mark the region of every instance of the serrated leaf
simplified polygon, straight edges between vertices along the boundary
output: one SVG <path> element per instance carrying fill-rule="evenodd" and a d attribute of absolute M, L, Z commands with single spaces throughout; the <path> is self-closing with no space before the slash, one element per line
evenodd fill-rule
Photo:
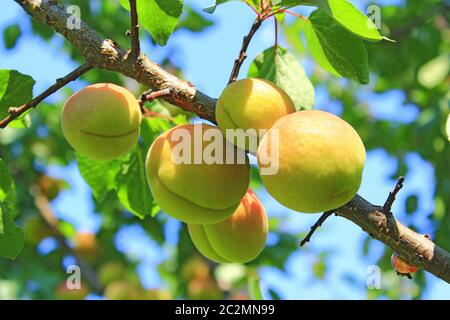
<path fill-rule="evenodd" d="M 364 44 L 362 40 L 347 31 L 340 26 L 322 10 L 316 9 L 309 17 L 309 22 L 305 22 L 305 35 L 309 49 L 314 58 L 318 64 L 331 73 L 337 76 L 342 76 L 356 81 L 362 84 L 369 84 L 369 74 L 368 55 Z"/>
<path fill-rule="evenodd" d="M 278 46 L 267 49 L 258 55 L 252 63 L 249 69 L 248 77 L 263 78 L 272 81 L 284 90 L 290 96 L 294 103 L 297 110 L 306 109 L 312 109 L 315 97 L 314 88 L 301 65 L 296 57 L 287 51 L 287 49 Z"/>
<path fill-rule="evenodd" d="M 349 0 L 314 0 L 310 3 L 321 9 L 331 17 L 339 24 L 346 29 L 362 39 L 369 41 L 380 41 L 384 38 L 380 34 L 376 26 L 371 19 L 358 10 Z"/>
<path fill-rule="evenodd" d="M 91 189 L 95 198 L 98 202 L 102 202 L 110 191 L 116 190 L 117 186 L 116 178 L 120 171 L 122 164 L 122 160 L 118 159 L 109 161 L 95 161 L 77 153 L 77 162 L 80 173 Z"/>
<path fill-rule="evenodd" d="M 183 10 L 183 0 L 137 0 L 137 10 L 138 12 L 140 25 L 144 27 L 151 35 L 154 41 L 159 45 L 164 46 L 175 29 Z M 129 0 L 120 0 L 121 5 L 126 9 L 130 11 Z"/>
<path fill-rule="evenodd" d="M 24 233 L 14 222 L 12 216 L 12 211 L 9 204 L 6 202 L 0 202 L 0 256 L 5 257 L 10 259 L 14 259 L 18 256 L 22 249 L 24 244 Z"/>
<path fill-rule="evenodd" d="M 35 82 L 32 77 L 22 74 L 17 71 L 13 70 L 0 70 L 0 118 L 4 118 L 8 115 L 8 111 L 10 107 L 17 107 L 22 105 L 26 103 L 32 99 L 32 92 Z"/>
<path fill-rule="evenodd" d="M 264 300 L 264 299 L 260 285 L 260 278 L 256 275 L 252 275 L 248 277 L 248 292 L 251 300 Z"/>
<path fill-rule="evenodd" d="M 22 34 L 20 26 L 17 24 L 12 24 L 4 29 L 3 33 L 3 37 L 5 46 L 7 49 L 11 49 L 15 47 L 17 43 L 18 40 Z"/>
<path fill-rule="evenodd" d="M 139 146 L 136 146 L 130 156 L 129 161 L 125 163 L 117 178 L 118 190 L 117 194 L 120 201 L 128 210 L 137 216 L 142 219 L 147 215 L 151 215 L 155 204 L 149 188 L 146 176 L 145 159 L 147 150 Z"/>

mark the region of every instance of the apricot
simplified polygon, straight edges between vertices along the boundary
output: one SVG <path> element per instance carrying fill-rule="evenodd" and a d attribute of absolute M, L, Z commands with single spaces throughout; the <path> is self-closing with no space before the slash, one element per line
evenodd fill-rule
<path fill-rule="evenodd" d="M 218 125 L 228 140 L 240 148 L 256 154 L 257 148 L 257 144 L 265 132 L 260 130 L 268 130 L 274 123 L 278 119 L 288 114 L 295 112 L 294 104 L 290 97 L 280 88 L 273 83 L 267 80 L 250 78 L 252 79 L 243 79 L 232 83 L 225 88 L 218 100 L 215 113 Z M 235 136 L 226 136 L 226 129 L 242 129 L 246 131 L 250 129 L 248 136 L 258 142 L 253 144 L 243 139 L 236 138 Z"/>
<path fill-rule="evenodd" d="M 225 220 L 216 224 L 202 225 L 188 224 L 188 230 L 192 240 L 197 249 L 206 257 L 211 260 L 218 263 L 246 263 L 256 258 L 262 251 L 267 238 L 268 228 L 268 222 L 266 213 L 263 206 L 255 194 L 249 189 L 235 212 Z"/>
<path fill-rule="evenodd" d="M 247 156 L 226 141 L 218 128 L 205 124 L 188 124 L 175 127 L 159 136 L 150 147 L 146 160 L 146 171 L 148 183 L 156 203 L 168 214 L 177 219 L 187 223 L 202 224 L 216 223 L 231 215 L 238 206 L 249 185 L 250 175 L 250 168 Z M 215 136 L 211 141 L 207 141 L 210 135 Z"/>
<path fill-rule="evenodd" d="M 55 291 L 55 298 L 58 300 L 84 300 L 89 293 L 89 290 L 87 286 L 83 283 L 81 283 L 81 285 L 79 289 L 73 288 L 75 289 L 69 289 L 67 286 L 66 282 L 61 282 L 58 286 Z"/>
<path fill-rule="evenodd" d="M 88 232 L 79 232 L 75 234 L 74 241 L 74 251 L 85 259 L 89 262 L 93 262 L 97 260 L 100 256 L 101 252 L 101 246 L 97 239 L 95 234 Z"/>
<path fill-rule="evenodd" d="M 94 160 L 100 160 L 105 161 L 114 159 L 128 152 L 137 141 L 140 131 L 141 113 L 139 104 L 134 96 L 126 89 L 110 83 L 101 83 L 88 86 L 72 95 L 66 102 L 63 108 L 62 115 L 62 132 L 66 139 L 73 148 L 81 154 Z"/>
<path fill-rule="evenodd" d="M 406 275 L 413 273 L 418 271 L 419 268 L 415 266 L 408 264 L 404 259 L 400 258 L 397 252 L 396 253 L 395 251 L 391 257 L 391 262 L 392 266 L 399 274 Z"/>
<path fill-rule="evenodd" d="M 269 174 L 261 174 L 262 181 L 268 191 L 275 199 L 288 208 L 305 213 L 313 213 L 326 211 L 338 208 L 345 204 L 354 197 L 360 186 L 365 159 L 365 148 L 359 136 L 350 124 L 330 113 L 316 110 L 306 110 L 291 114 L 279 119 L 263 138 L 258 149 L 258 161 L 261 171 L 269 166 L 276 168 Z"/>

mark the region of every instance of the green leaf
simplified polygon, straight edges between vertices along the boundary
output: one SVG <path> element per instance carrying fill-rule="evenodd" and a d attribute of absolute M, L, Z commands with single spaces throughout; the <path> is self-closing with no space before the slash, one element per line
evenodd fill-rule
<path fill-rule="evenodd" d="M 297 110 L 306 109 L 312 109 L 315 97 L 314 88 L 307 76 L 303 68 L 298 61 L 298 59 L 284 48 L 278 46 L 267 49 L 258 55 L 252 63 L 249 69 L 248 77 L 259 78 L 263 78 L 272 81 L 284 90 L 291 98 L 294 102 Z"/>
<path fill-rule="evenodd" d="M 128 210 L 137 216 L 142 219 L 147 215 L 152 215 L 153 209 L 155 205 L 152 195 L 151 195 L 146 175 L 145 162 L 146 150 L 138 145 L 131 154 L 129 161 L 125 163 L 120 173 L 117 178 L 117 182 L 119 187 L 117 194 L 120 201 Z"/>
<path fill-rule="evenodd" d="M 13 179 L 8 168 L 4 162 L 0 158 L 0 202 L 8 201 L 11 202 L 13 201 L 15 191 Z"/>
<path fill-rule="evenodd" d="M 122 163 L 122 159 L 117 159 L 110 161 L 95 161 L 77 153 L 76 158 L 77 156 L 78 167 L 82 176 L 92 190 L 94 197 L 98 202 L 102 202 L 110 191 L 116 190 L 117 186 L 116 178 L 121 169 Z"/>
<path fill-rule="evenodd" d="M 29 76 L 22 74 L 17 71 L 13 70 L 0 70 L 0 118 L 5 118 L 8 114 L 8 109 L 11 107 L 17 107 L 22 105 L 26 103 L 31 100 L 33 95 L 32 92 L 35 81 Z"/>
<path fill-rule="evenodd" d="M 373 21 L 356 8 L 349 0 L 312 0 L 311 4 L 321 9 L 343 27 L 362 39 L 369 41 L 379 41 L 383 39 Z"/>
<path fill-rule="evenodd" d="M 183 0 L 137 0 L 137 9 L 140 23 L 151 35 L 154 41 L 159 45 L 164 46 L 175 29 L 183 10 Z M 130 11 L 129 0 L 120 0 L 121 5 L 126 9 Z"/>
<path fill-rule="evenodd" d="M 215 12 L 217 6 L 228 2 L 231 1 L 236 1 L 234 0 L 216 0 L 214 5 L 208 6 L 210 7 L 206 7 L 202 10 L 205 12 L 211 14 Z"/>
<path fill-rule="evenodd" d="M 450 143 L 450 113 L 447 118 L 446 125 L 446 131 L 447 137 Z"/>
<path fill-rule="evenodd" d="M 256 275 L 252 275 L 248 277 L 248 292 L 251 300 L 264 300 L 262 292 L 260 286 L 260 280 L 258 276 Z"/>
<path fill-rule="evenodd" d="M 17 24 L 12 24 L 4 29 L 3 33 L 3 37 L 5 46 L 7 49 L 11 49 L 15 47 L 17 43 L 18 40 L 22 34 L 20 26 Z"/>
<path fill-rule="evenodd" d="M 369 84 L 369 73 L 368 56 L 367 51 L 362 40 L 349 33 L 341 27 L 331 18 L 321 10 L 317 9 L 309 16 L 309 22 L 305 22 L 305 35 L 309 49 L 314 58 L 318 64 L 331 73 L 337 76 L 342 76 L 356 81 L 362 84 Z"/>
<path fill-rule="evenodd" d="M 5 257 L 10 259 L 14 259 L 18 256 L 22 249 L 24 244 L 24 233 L 14 222 L 12 216 L 12 210 L 7 202 L 0 202 L 0 256 Z"/>
<path fill-rule="evenodd" d="M 185 10 L 185 14 L 182 18 L 177 27 L 178 29 L 182 29 L 183 28 L 188 30 L 192 32 L 198 32 L 202 31 L 211 26 L 215 23 L 211 20 L 206 18 L 192 8 L 188 6 L 186 6 Z"/>

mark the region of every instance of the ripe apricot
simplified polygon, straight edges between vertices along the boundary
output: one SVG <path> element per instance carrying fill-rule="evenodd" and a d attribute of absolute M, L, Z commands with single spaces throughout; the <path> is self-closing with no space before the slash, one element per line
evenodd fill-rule
<path fill-rule="evenodd" d="M 258 142 L 265 133 L 258 130 L 268 130 L 279 118 L 295 111 L 294 103 L 288 95 L 280 88 L 270 81 L 262 79 L 249 78 L 236 81 L 226 87 L 219 98 L 216 107 L 216 119 L 219 127 L 222 131 L 227 139 L 240 148 L 256 154 L 257 148 L 257 143 L 253 144 L 249 143 L 245 140 L 227 136 L 226 129 L 242 129 L 245 131 L 249 129 L 254 129 L 254 134 L 251 134 L 253 130 L 249 131 L 249 136 Z"/>
<path fill-rule="evenodd" d="M 105 161 L 114 159 L 128 152 L 137 141 L 140 132 L 141 114 L 140 107 L 134 96 L 126 89 L 110 83 L 101 83 L 88 86 L 72 95 L 66 102 L 63 108 L 61 121 L 63 134 L 71 146 L 81 154 L 94 160 L 101 160 Z"/>
<path fill-rule="evenodd" d="M 165 212 L 175 218 L 187 223 L 204 224 L 219 222 L 232 214 L 239 204 L 249 185 L 250 173 L 250 168 L 247 156 L 226 141 L 218 128 L 207 124 L 188 124 L 175 127 L 159 136 L 151 146 L 146 159 L 146 168 L 147 178 L 151 191 L 156 202 Z M 207 141 L 208 137 L 215 136 L 211 141 Z"/>
<path fill-rule="evenodd" d="M 206 257 L 214 262 L 223 263 L 246 263 L 256 258 L 262 251 L 267 238 L 268 228 L 268 222 L 266 213 L 263 206 L 255 194 L 249 189 L 235 212 L 229 217 L 223 221 L 216 224 L 202 225 L 188 224 L 188 230 L 192 240 L 197 249 Z"/>
<path fill-rule="evenodd" d="M 365 159 L 365 148 L 359 136 L 352 126 L 338 117 L 328 112 L 313 110 L 306 110 L 291 114 L 279 119 L 263 138 L 258 149 L 258 162 L 261 168 L 267 167 L 268 163 L 273 167 L 276 160 L 276 171 L 272 174 L 261 174 L 261 178 L 267 190 L 275 199 L 288 208 L 305 213 L 315 213 L 335 209 L 345 204 L 354 197 L 360 185 Z"/>

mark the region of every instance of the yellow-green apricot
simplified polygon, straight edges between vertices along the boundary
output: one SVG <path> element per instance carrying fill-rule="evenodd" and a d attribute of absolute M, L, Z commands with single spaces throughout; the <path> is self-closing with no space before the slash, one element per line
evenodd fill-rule
<path fill-rule="evenodd" d="M 146 159 L 146 170 L 148 183 L 156 203 L 168 214 L 177 219 L 187 223 L 203 224 L 216 223 L 231 215 L 239 204 L 248 187 L 250 179 L 250 168 L 247 155 L 227 142 L 218 128 L 205 124 L 188 124 L 175 127 L 159 136 L 151 146 Z M 208 162 L 209 153 L 217 155 L 217 162 Z M 207 140 L 210 135 L 216 136 L 211 142 Z M 228 155 L 235 156 L 228 159 Z"/>
<path fill-rule="evenodd" d="M 100 160 L 105 161 L 114 159 L 130 151 L 130 150 L 137 141 L 140 132 L 141 114 L 139 105 L 135 97 L 125 88 L 109 83 L 101 83 L 88 86 L 72 95 L 66 102 L 63 108 L 62 115 L 62 131 L 66 139 L 73 148 L 81 154 L 94 160 Z"/>
<path fill-rule="evenodd" d="M 192 240 L 197 249 L 206 257 L 211 260 L 218 263 L 245 263 L 254 259 L 260 254 L 264 247 L 267 238 L 268 228 L 268 222 L 266 213 L 263 206 L 255 194 L 249 189 L 235 212 L 229 217 L 223 221 L 216 224 L 202 225 L 188 224 L 188 230 Z"/>
<path fill-rule="evenodd" d="M 316 110 L 306 110 L 291 114 L 279 119 L 264 137 L 258 149 L 258 161 L 261 171 L 266 166 L 277 164 L 277 173 L 269 175 L 261 174 L 261 178 L 267 190 L 275 199 L 288 208 L 305 213 L 315 213 L 335 209 L 345 204 L 353 198 L 360 186 L 365 159 L 365 148 L 359 136 L 352 126 L 340 118 L 330 113 Z"/>
<path fill-rule="evenodd" d="M 217 122 L 219 127 L 227 138 L 233 143 L 240 148 L 256 154 L 257 148 L 257 144 L 264 134 L 260 129 L 267 130 L 280 118 L 288 114 L 295 112 L 294 104 L 290 97 L 280 88 L 270 81 L 262 79 L 250 78 L 236 81 L 227 86 L 222 93 L 218 100 L 215 113 Z M 242 129 L 246 131 L 251 128 L 257 131 L 250 137 L 256 138 L 256 143 L 252 145 L 243 140 L 231 138 L 226 136 L 226 129 Z"/>

